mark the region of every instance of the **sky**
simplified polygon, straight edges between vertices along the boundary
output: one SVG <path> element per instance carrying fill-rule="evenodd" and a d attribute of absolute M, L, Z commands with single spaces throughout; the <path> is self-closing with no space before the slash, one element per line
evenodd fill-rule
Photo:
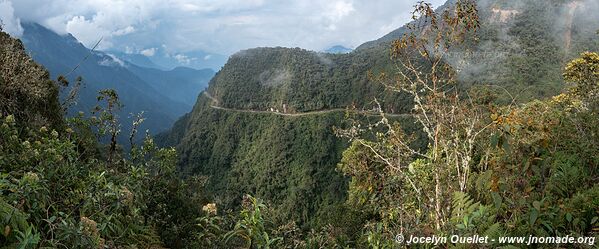
<path fill-rule="evenodd" d="M 297 47 L 318 51 L 337 45 L 353 48 L 367 41 L 376 39 L 401 26 L 411 19 L 410 11 L 417 0 L 298 0 L 292 1 L 270 0 L 0 0 L 0 18 L 3 24 L 4 30 L 17 37 L 22 33 L 21 22 L 37 22 L 61 34 L 70 33 L 85 45 L 91 47 L 102 37 L 99 49 L 141 54 L 151 57 L 159 50 L 178 52 L 203 51 L 216 54 L 229 55 L 243 49 L 272 46 Z M 429 0 L 436 8 L 446 0 Z"/>

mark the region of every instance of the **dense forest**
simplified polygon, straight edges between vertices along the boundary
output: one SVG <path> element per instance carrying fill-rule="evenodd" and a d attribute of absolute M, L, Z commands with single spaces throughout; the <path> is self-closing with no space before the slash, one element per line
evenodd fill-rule
<path fill-rule="evenodd" d="M 120 112 L 123 106 L 117 90 L 101 89 L 89 111 L 70 116 L 61 92 L 73 83 L 63 76 L 53 80 L 47 70 L 32 60 L 21 42 L 0 31 L 0 246 L 8 248 L 375 248 L 434 247 L 430 245 L 406 245 L 402 236 L 525 236 L 587 236 L 585 243 L 563 243 L 560 248 L 593 248 L 599 230 L 599 45 L 599 19 L 588 18 L 598 7 L 591 1 L 552 0 L 548 1 L 454 0 L 435 10 L 424 1 L 414 6 L 414 21 L 376 41 L 369 42 L 347 54 L 323 54 L 295 48 L 260 48 L 237 52 L 212 80 L 205 94 L 199 96 L 193 110 L 178 120 L 170 131 L 153 137 L 139 128 L 146 118 L 138 115 L 122 130 Z M 439 248 L 527 248 L 531 245 L 493 241 L 482 244 L 445 243 Z M 534 244 L 538 248 L 556 248 L 556 244 Z"/>

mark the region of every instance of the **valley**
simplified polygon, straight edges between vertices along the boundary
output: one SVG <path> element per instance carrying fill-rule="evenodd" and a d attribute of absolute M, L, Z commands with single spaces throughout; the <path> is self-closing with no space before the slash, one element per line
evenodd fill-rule
<path fill-rule="evenodd" d="M 111 1 L 115 9 L 89 5 L 81 10 L 54 3 L 44 19 L 42 13 L 22 14 L 26 2 L 0 1 L 0 17 L 8 20 L 0 28 L 0 224 L 0 248 L 278 248 L 529 248 L 522 243 L 502 239 L 523 237 L 548 238 L 569 236 L 583 239 L 584 243 L 534 244 L 534 248 L 593 248 L 599 230 L 599 4 L 593 0 L 453 0 L 404 4 L 386 22 L 394 28 L 366 27 L 356 20 L 369 17 L 374 24 L 387 13 L 370 2 L 344 0 L 310 4 L 261 2 L 210 2 L 177 1 L 164 5 L 142 1 L 128 3 L 135 8 Z M 372 41 L 353 42 L 360 34 L 380 28 L 385 33 Z M 102 33 L 102 46 L 86 47 L 79 39 L 88 39 Z M 476 245 L 459 240 L 436 240 L 427 245 L 426 238 L 476 238 Z M 304 15 L 282 12 L 289 5 L 295 11 L 308 10 Z M 61 9 L 55 6 L 63 6 L 65 15 L 50 16 Z M 243 49 L 228 53 L 228 46 Z M 319 36 L 305 36 L 309 29 Z M 236 35 L 221 39 L 234 30 Z M 273 40 L 264 34 L 277 34 Z"/>

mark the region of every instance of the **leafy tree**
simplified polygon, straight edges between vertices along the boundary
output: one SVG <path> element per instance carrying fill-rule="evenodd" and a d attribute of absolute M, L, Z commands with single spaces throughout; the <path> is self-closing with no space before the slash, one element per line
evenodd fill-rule
<path fill-rule="evenodd" d="M 581 54 L 581 57 L 574 60 L 565 67 L 564 77 L 566 81 L 574 84 L 570 90 L 572 94 L 581 99 L 585 105 L 594 110 L 598 110 L 599 88 L 599 55 L 596 53 L 586 52 Z"/>
<path fill-rule="evenodd" d="M 417 4 L 414 14 L 413 32 L 406 34 L 392 44 L 392 53 L 398 64 L 396 81 L 384 84 L 393 91 L 408 93 L 415 100 L 413 114 L 428 139 L 428 152 L 421 152 L 413 148 L 412 140 L 400 125 L 391 123 L 381 110 L 381 121 L 364 128 L 358 125 L 347 131 L 340 133 L 354 140 L 354 146 L 359 150 L 363 148 L 369 151 L 356 161 L 358 155 L 347 154 L 348 160 L 344 161 L 342 169 L 345 173 L 354 176 L 353 181 L 366 181 L 357 185 L 367 184 L 368 189 L 360 188 L 366 196 L 381 194 L 384 199 L 388 195 L 396 197 L 396 201 L 390 202 L 377 211 L 389 232 L 418 231 L 425 229 L 434 229 L 439 230 L 447 226 L 449 215 L 448 204 L 454 191 L 467 191 L 471 167 L 473 166 L 475 147 L 479 137 L 489 125 L 485 125 L 485 110 L 477 105 L 471 98 L 464 98 L 456 85 L 456 73 L 452 66 L 444 62 L 444 55 L 469 38 L 471 33 L 478 29 L 478 16 L 475 4 L 470 1 L 458 1 L 454 7 L 437 14 L 428 3 Z M 363 179 L 355 177 L 363 170 L 374 175 Z M 374 133 L 374 140 L 362 137 L 364 133 L 370 132 Z M 384 73 L 378 76 L 384 83 L 387 77 Z M 370 178 L 379 183 L 373 185 Z M 363 164 L 374 166 L 363 168 Z"/>

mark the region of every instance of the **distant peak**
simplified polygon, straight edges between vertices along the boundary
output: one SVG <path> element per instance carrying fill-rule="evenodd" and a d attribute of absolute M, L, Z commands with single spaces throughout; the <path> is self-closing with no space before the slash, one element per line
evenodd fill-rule
<path fill-rule="evenodd" d="M 325 50 L 324 52 L 329 53 L 338 54 L 342 54 L 349 53 L 353 51 L 353 49 L 348 48 L 341 45 L 335 45 Z"/>

